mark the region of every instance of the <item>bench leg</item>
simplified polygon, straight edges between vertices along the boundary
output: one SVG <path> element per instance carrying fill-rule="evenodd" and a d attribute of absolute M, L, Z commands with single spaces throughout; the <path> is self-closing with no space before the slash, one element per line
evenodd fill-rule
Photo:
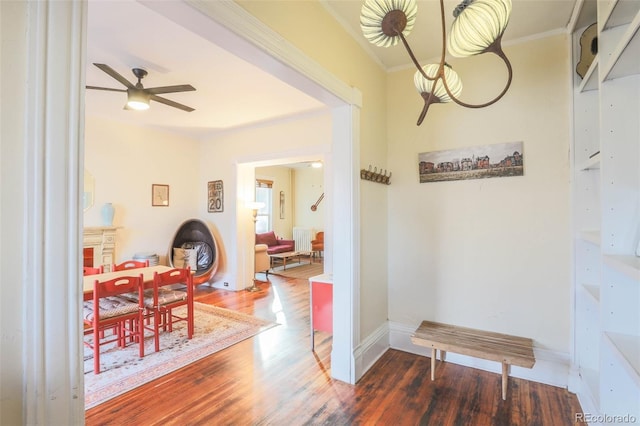
<path fill-rule="evenodd" d="M 447 352 L 442 350 L 440 350 L 440 359 L 443 363 L 445 361 L 446 355 Z"/>
<path fill-rule="evenodd" d="M 502 399 L 506 401 L 507 388 L 508 384 L 509 368 L 509 364 L 505 363 L 502 363 Z"/>
<path fill-rule="evenodd" d="M 431 379 L 432 381 L 435 380 L 435 375 L 436 355 L 436 348 L 432 348 L 431 361 Z"/>

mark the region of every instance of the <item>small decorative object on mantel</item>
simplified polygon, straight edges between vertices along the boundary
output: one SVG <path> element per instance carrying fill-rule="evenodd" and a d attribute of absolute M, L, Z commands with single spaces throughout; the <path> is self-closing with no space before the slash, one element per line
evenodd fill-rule
<path fill-rule="evenodd" d="M 105 203 L 102 208 L 101 212 L 103 223 L 104 226 L 108 226 L 108 227 L 112 226 L 115 212 L 114 207 L 112 203 Z"/>
<path fill-rule="evenodd" d="M 223 212 L 224 207 L 223 184 L 223 180 L 217 180 L 208 182 L 208 212 Z"/>
<path fill-rule="evenodd" d="M 595 23 L 586 28 L 580 38 L 580 59 L 576 67 L 576 72 L 582 79 L 594 60 L 595 56 L 598 52 L 598 47 L 597 26 Z"/>
<path fill-rule="evenodd" d="M 360 175 L 361 179 L 368 180 L 374 182 L 390 185 L 390 179 L 392 175 L 390 171 L 388 176 L 386 168 L 383 172 L 382 168 L 379 173 L 376 166 L 372 172 L 370 164 L 368 170 L 361 169 Z"/>

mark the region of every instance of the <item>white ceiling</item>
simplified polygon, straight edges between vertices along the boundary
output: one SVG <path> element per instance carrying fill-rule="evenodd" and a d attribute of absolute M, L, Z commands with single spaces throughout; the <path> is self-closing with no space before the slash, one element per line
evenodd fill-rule
<path fill-rule="evenodd" d="M 86 90 L 86 114 L 107 117 L 115 120 L 149 126 L 157 126 L 197 137 L 225 130 L 302 114 L 306 114 L 326 108 L 324 104 L 230 53 L 139 3 L 133 0 L 90 0 L 88 10 L 87 68 L 86 85 L 123 89 L 122 85 L 94 66 L 94 62 L 107 64 L 132 82 L 136 81 L 130 69 L 135 67 L 144 68 L 150 73 L 141 81 L 145 87 L 191 84 L 197 91 L 162 95 L 166 98 L 193 107 L 195 111 L 188 113 L 153 101 L 148 111 L 122 110 L 126 100 L 126 93 Z M 512 18 L 503 38 L 503 43 L 537 34 L 561 30 L 567 27 L 575 0 L 513 0 Z M 349 32 L 358 41 L 388 70 L 408 65 L 409 59 L 401 45 L 386 49 L 378 48 L 366 42 L 358 29 L 361 0 L 321 0 L 324 5 Z M 439 20 L 439 2 L 435 0 L 418 0 L 418 15 L 415 27 L 408 40 L 419 60 L 439 56 L 440 37 Z M 447 27 L 450 23 L 450 12 L 459 1 L 445 0 Z"/>

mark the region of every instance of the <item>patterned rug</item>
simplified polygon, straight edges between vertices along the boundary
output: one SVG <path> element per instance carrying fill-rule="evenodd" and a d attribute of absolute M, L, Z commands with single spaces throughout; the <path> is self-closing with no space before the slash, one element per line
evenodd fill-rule
<path fill-rule="evenodd" d="M 93 351 L 85 345 L 84 358 L 85 409 L 90 408 L 164 375 L 266 330 L 277 324 L 233 311 L 195 302 L 194 307 L 195 328 L 192 340 L 186 338 L 186 322 L 178 322 L 171 333 L 161 333 L 160 352 L 154 352 L 154 339 L 149 335 L 145 340 L 145 358 L 139 358 L 139 348 L 135 343 L 121 349 L 114 346 L 105 345 L 100 349 L 101 373 L 96 376 L 93 372 Z M 84 337 L 88 340 L 92 338 L 89 335 Z M 181 312 L 176 308 L 176 314 Z"/>

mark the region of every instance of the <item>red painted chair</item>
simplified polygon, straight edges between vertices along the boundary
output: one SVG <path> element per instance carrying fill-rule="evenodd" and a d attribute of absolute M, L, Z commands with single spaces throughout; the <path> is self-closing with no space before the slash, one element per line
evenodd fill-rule
<path fill-rule="evenodd" d="M 95 268 L 93 267 L 83 267 L 83 275 L 91 275 L 100 274 L 104 273 L 104 268 L 101 264 L 101 266 Z"/>
<path fill-rule="evenodd" d="M 132 260 L 128 260 L 119 264 L 114 264 L 112 270 L 115 271 L 119 271 L 138 268 L 149 267 L 149 260 L 144 261 L 144 262 Z"/>
<path fill-rule="evenodd" d="M 116 343 L 118 347 L 124 347 L 127 341 L 138 342 L 139 346 L 139 356 L 144 358 L 144 329 L 141 325 L 143 320 L 143 304 L 139 302 L 132 302 L 119 296 L 125 293 L 136 292 L 139 296 L 139 300 L 143 300 L 143 277 L 139 276 L 122 277 L 104 281 L 95 280 L 92 299 L 84 302 L 83 309 L 84 324 L 92 328 L 84 334 L 93 336 L 93 341 L 84 341 L 85 345 L 93 349 L 94 355 L 94 374 L 99 374 L 101 370 L 100 365 L 100 346 L 112 343 Z M 104 331 L 111 328 L 115 333 L 106 336 Z"/>
<path fill-rule="evenodd" d="M 154 327 L 155 349 L 156 352 L 160 350 L 159 337 L 161 327 L 165 331 L 171 332 L 173 329 L 173 324 L 184 320 L 187 324 L 187 335 L 188 339 L 192 338 L 194 332 L 193 283 L 193 276 L 189 268 L 184 269 L 173 269 L 167 272 L 154 274 L 153 291 Z M 174 309 L 182 306 L 186 306 L 186 315 L 177 315 Z M 185 291 L 166 288 L 177 284 L 187 285 Z M 148 301 L 146 304 L 148 309 Z"/>

